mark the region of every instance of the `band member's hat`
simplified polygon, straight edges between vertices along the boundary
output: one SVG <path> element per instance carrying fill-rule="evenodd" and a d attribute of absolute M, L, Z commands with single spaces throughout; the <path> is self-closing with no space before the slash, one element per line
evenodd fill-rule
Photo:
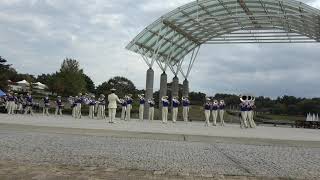
<path fill-rule="evenodd" d="M 112 88 L 111 91 L 116 91 L 116 89 L 114 88 Z"/>

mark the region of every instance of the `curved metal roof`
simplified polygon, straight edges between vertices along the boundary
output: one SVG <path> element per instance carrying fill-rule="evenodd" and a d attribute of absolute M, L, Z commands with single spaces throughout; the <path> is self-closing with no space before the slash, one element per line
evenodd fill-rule
<path fill-rule="evenodd" d="M 156 59 L 161 62 L 169 61 L 172 65 L 177 64 L 188 54 L 196 48 L 203 44 L 240 43 L 293 43 L 320 42 L 320 10 L 300 2 L 293 0 L 200 0 L 186 4 L 164 15 L 147 27 L 139 34 L 127 45 L 127 49 L 149 58 Z"/>

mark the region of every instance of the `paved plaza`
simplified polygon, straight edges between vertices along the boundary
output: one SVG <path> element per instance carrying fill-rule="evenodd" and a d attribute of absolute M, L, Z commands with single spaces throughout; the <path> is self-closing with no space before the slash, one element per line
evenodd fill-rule
<path fill-rule="evenodd" d="M 126 170 L 142 171 L 147 174 L 158 176 L 173 175 L 179 177 L 195 177 L 199 176 L 205 178 L 225 176 L 260 177 L 280 177 L 287 178 L 320 179 L 320 148 L 317 144 L 320 140 L 320 131 L 312 130 L 277 127 L 265 127 L 261 126 L 256 129 L 242 130 L 236 125 L 229 124 L 225 127 L 204 127 L 204 122 L 195 122 L 189 123 L 179 122 L 175 124 L 170 123 L 165 125 L 158 121 L 151 122 L 134 120 L 127 122 L 117 120 L 115 124 L 110 124 L 100 120 L 91 120 L 84 118 L 80 120 L 75 120 L 68 116 L 56 119 L 52 117 L 44 117 L 38 114 L 33 117 L 20 115 L 12 116 L 0 114 L 0 161 L 10 161 L 31 164 L 52 166 L 53 165 L 82 167 L 88 171 L 88 168 L 109 170 L 120 173 Z M 210 141 L 195 137 L 209 137 L 213 139 L 218 138 L 220 142 Z M 0 169 L 0 177 L 6 173 L 4 165 Z M 265 143 L 252 143 L 257 139 Z M 317 145 L 306 144 L 302 142 L 309 142 Z M 182 136 L 186 139 L 174 138 Z M 297 143 L 284 143 L 293 141 Z"/>

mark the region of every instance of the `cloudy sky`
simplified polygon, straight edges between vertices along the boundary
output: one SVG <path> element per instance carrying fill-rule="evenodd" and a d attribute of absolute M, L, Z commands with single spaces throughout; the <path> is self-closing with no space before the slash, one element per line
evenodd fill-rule
<path fill-rule="evenodd" d="M 83 69 L 94 81 L 98 85 L 114 76 L 125 76 L 132 80 L 140 90 L 145 87 L 145 74 L 147 67 L 140 56 L 125 50 L 125 46 L 145 27 L 167 12 L 192 0 L 68 0 L 0 0 L 0 55 L 6 58 L 19 72 L 35 74 L 50 73 L 57 71 L 63 59 L 69 57 L 79 60 Z M 286 94 L 304 97 L 320 97 L 320 44 L 271 44 L 255 45 L 250 44 L 246 45 L 207 45 L 202 48 L 189 80 L 191 90 L 205 92 L 209 94 L 222 93 L 240 93 L 247 92 L 259 95 L 275 97 Z M 160 69 L 155 68 L 155 89 L 159 89 L 159 79 Z M 320 8 L 320 0 L 301 0 L 315 7 Z"/>

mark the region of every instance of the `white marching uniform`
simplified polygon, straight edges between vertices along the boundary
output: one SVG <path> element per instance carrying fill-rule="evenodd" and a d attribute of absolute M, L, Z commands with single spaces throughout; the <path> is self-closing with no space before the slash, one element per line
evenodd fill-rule
<path fill-rule="evenodd" d="M 254 110 L 253 112 L 254 106 L 254 101 L 250 100 L 252 101 L 249 101 L 247 107 L 248 105 L 248 112 L 247 116 L 250 128 L 255 128 L 256 126 L 256 125 L 253 118 L 254 116 Z"/>
<path fill-rule="evenodd" d="M 212 106 L 212 111 L 213 125 L 216 126 L 217 124 L 218 113 L 219 107 L 218 103 L 213 103 Z"/>
<path fill-rule="evenodd" d="M 177 99 L 173 99 L 172 102 L 172 119 L 175 124 L 176 120 L 177 122 L 178 110 L 180 103 Z"/>
<path fill-rule="evenodd" d="M 247 119 L 248 115 L 247 106 L 247 101 L 244 101 L 240 103 L 241 116 L 240 127 L 243 128 L 248 128 Z"/>
<path fill-rule="evenodd" d="M 120 100 L 121 102 L 122 109 L 121 114 L 121 120 L 125 120 L 126 112 L 126 108 L 127 104 L 125 100 L 123 99 Z"/>
<path fill-rule="evenodd" d="M 9 95 L 7 98 L 7 104 L 8 102 L 7 107 L 7 111 L 9 115 L 14 115 L 15 108 L 16 104 L 15 105 L 16 97 L 12 95 Z"/>
<path fill-rule="evenodd" d="M 81 119 L 82 115 L 81 110 L 82 112 L 82 104 L 84 101 L 83 97 L 80 97 L 75 100 L 76 102 L 75 117 L 75 118 L 80 119 Z"/>
<path fill-rule="evenodd" d="M 45 115 L 49 116 L 50 115 L 49 112 L 50 105 L 50 101 L 48 97 L 45 97 L 43 100 L 44 104 L 43 111 L 43 115 Z"/>
<path fill-rule="evenodd" d="M 152 100 L 148 100 L 149 108 L 149 114 L 148 119 L 152 121 L 154 120 L 154 108 L 155 102 Z"/>
<path fill-rule="evenodd" d="M 58 98 L 56 101 L 56 103 L 55 116 L 59 115 L 62 116 L 62 111 L 64 104 L 63 106 L 62 100 Z"/>
<path fill-rule="evenodd" d="M 167 123 L 168 119 L 168 113 L 169 101 L 167 99 L 163 98 L 162 99 L 163 106 L 162 109 L 162 119 L 163 123 Z"/>
<path fill-rule="evenodd" d="M 91 98 L 89 101 L 89 117 L 90 119 L 94 119 L 95 115 L 95 109 L 96 103 L 95 99 Z"/>
<path fill-rule="evenodd" d="M 188 117 L 189 111 L 190 102 L 187 98 L 183 98 L 182 100 L 183 110 L 183 120 L 186 122 L 188 122 L 188 118 L 190 117 Z"/>
<path fill-rule="evenodd" d="M 141 96 L 139 103 L 140 103 L 139 108 L 139 120 L 143 120 L 144 118 L 144 111 L 145 99 L 142 97 Z"/>
<path fill-rule="evenodd" d="M 225 124 L 224 119 L 225 107 L 225 103 L 220 103 L 219 106 L 219 114 L 221 126 L 224 126 Z"/>
<path fill-rule="evenodd" d="M 105 99 L 101 97 L 98 99 L 98 106 L 97 115 L 97 119 L 102 120 L 100 119 L 104 119 L 106 118 L 105 111 Z"/>
<path fill-rule="evenodd" d="M 30 95 L 26 97 L 26 106 L 25 113 L 23 114 L 27 114 L 29 111 L 32 116 L 33 114 L 33 108 L 32 110 L 33 103 L 33 99 L 31 95 Z"/>
<path fill-rule="evenodd" d="M 132 105 L 133 101 L 131 97 L 127 97 L 126 101 L 127 105 L 126 110 L 126 120 L 129 121 L 131 120 L 131 115 Z"/>
<path fill-rule="evenodd" d="M 205 126 L 209 126 L 210 124 L 210 120 L 211 108 L 211 104 L 212 103 L 208 102 L 204 105 L 205 120 Z"/>
<path fill-rule="evenodd" d="M 108 103 L 109 117 L 109 122 L 112 123 L 114 122 L 116 115 L 117 106 L 117 102 L 121 103 L 120 98 L 119 100 L 118 96 L 114 93 L 108 95 L 108 99 L 109 105 Z"/>

